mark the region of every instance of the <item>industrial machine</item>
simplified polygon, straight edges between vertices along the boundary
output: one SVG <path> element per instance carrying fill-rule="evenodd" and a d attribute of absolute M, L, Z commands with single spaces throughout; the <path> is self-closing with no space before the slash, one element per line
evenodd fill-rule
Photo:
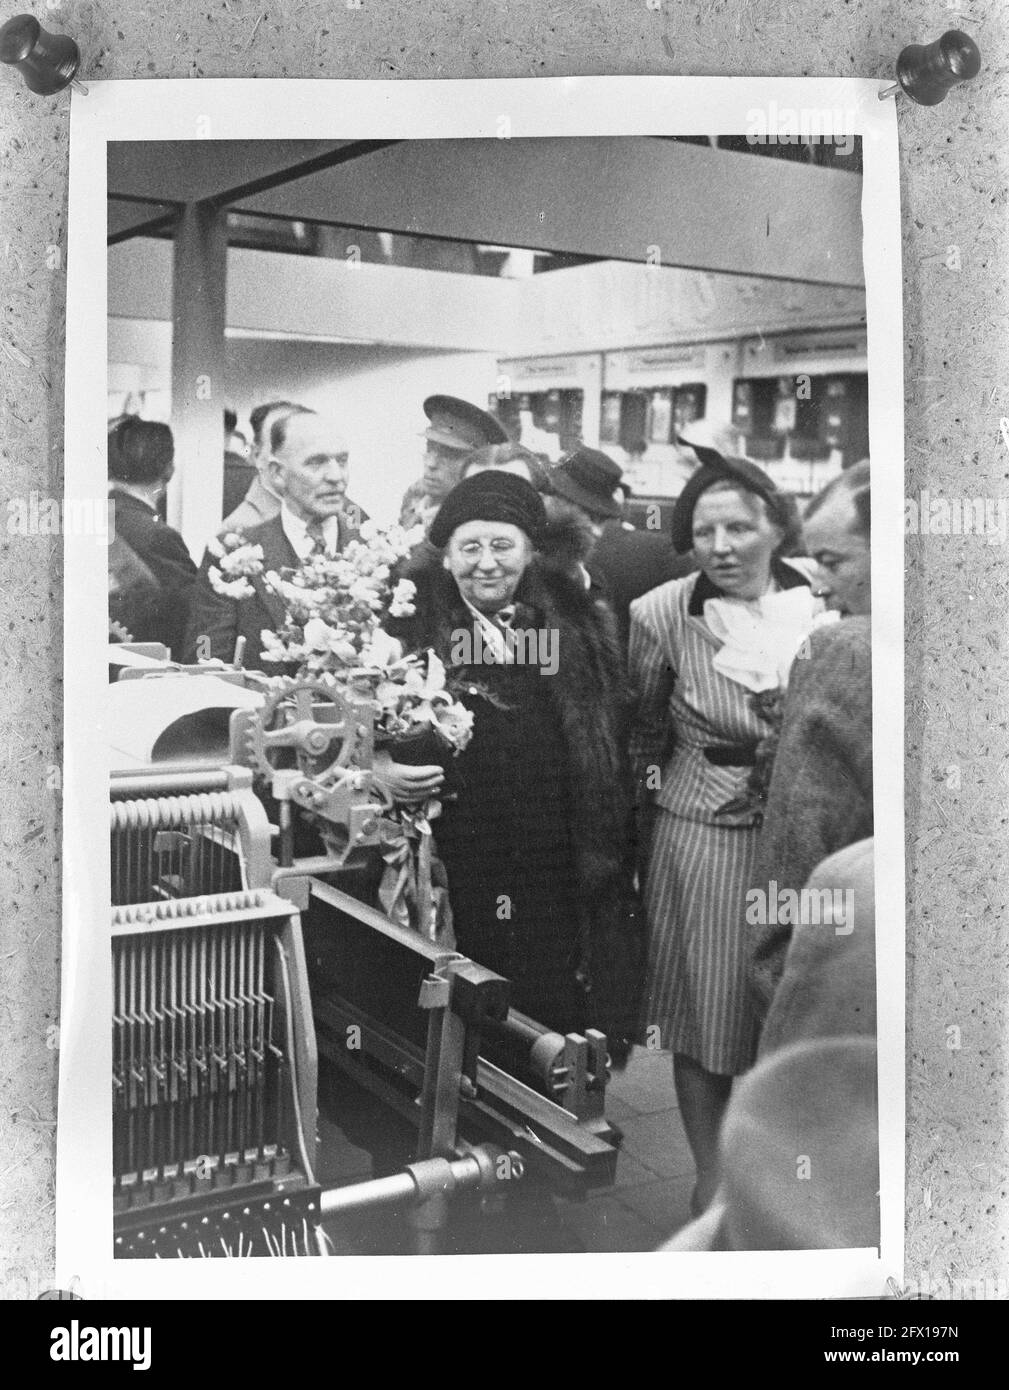
<path fill-rule="evenodd" d="M 180 668 L 152 649 L 111 648 L 111 727 L 115 730 L 110 815 L 112 904 L 114 1209 L 115 1253 L 123 1257 L 325 1255 L 346 1214 L 410 1210 L 411 1248 L 425 1254 L 440 1250 L 454 1192 L 490 1192 L 517 1181 L 576 1196 L 614 1181 L 618 1136 L 604 1117 L 607 1041 L 600 1033 L 561 1036 L 510 1009 L 508 981 L 388 918 L 360 888 L 389 828 L 389 812 L 372 783 L 373 707 L 369 699 L 312 682 L 272 681 L 237 669 Z M 415 1134 L 411 1163 L 366 1181 L 320 1183 L 316 1130 L 319 1054 Z"/>

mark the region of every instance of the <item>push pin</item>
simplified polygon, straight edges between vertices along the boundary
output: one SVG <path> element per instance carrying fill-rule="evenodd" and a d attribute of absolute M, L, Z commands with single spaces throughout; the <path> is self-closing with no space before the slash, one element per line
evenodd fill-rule
<path fill-rule="evenodd" d="M 896 66 L 897 81 L 879 92 L 878 97 L 882 100 L 902 90 L 918 104 L 929 106 L 940 103 L 952 87 L 975 77 L 980 69 L 981 61 L 979 49 L 970 36 L 960 30 L 949 30 L 929 45 L 913 44 L 906 47 L 899 54 Z"/>
<path fill-rule="evenodd" d="M 87 88 L 75 78 L 80 64 L 80 51 L 75 41 L 67 36 L 46 31 L 32 15 L 22 14 L 10 19 L 0 29 L 0 60 L 17 68 L 22 74 L 28 89 L 40 95 L 52 95 L 71 85 L 86 96 Z"/>

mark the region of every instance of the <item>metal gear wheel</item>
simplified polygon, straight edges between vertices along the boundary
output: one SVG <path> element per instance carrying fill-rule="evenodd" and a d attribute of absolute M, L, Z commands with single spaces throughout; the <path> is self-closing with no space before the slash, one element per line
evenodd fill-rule
<path fill-rule="evenodd" d="M 268 694 L 262 707 L 248 723 L 243 740 L 248 765 L 267 778 L 285 765 L 290 766 L 288 749 L 293 751 L 295 764 L 306 776 L 314 778 L 330 768 L 339 758 L 346 731 L 346 719 L 323 722 L 316 718 L 316 705 L 321 701 L 336 712 L 340 703 L 332 689 L 318 680 L 297 680 L 289 688 Z M 339 739 L 341 748 L 332 753 L 332 744 Z"/>

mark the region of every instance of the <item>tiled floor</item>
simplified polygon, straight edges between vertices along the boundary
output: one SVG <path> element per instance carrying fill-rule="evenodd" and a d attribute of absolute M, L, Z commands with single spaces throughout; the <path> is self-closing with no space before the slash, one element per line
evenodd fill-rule
<path fill-rule="evenodd" d="M 616 1184 L 579 1202 L 557 1198 L 547 1215 L 538 1207 L 502 1212 L 496 1220 L 478 1216 L 472 1225 L 465 1223 L 459 1240 L 478 1239 L 482 1250 L 537 1249 L 537 1232 L 551 1226 L 551 1249 L 617 1252 L 650 1251 L 688 1222 L 694 1169 L 676 1103 L 670 1055 L 637 1048 L 624 1072 L 612 1078 L 607 1094 L 606 1116 L 623 1130 L 624 1140 L 617 1162 Z M 323 1084 L 321 1095 L 319 1179 L 324 1183 L 361 1181 L 374 1175 L 365 1131 L 349 1133 L 334 1118 L 344 1109 Z M 401 1217 L 392 1212 L 387 1219 L 370 1218 L 353 1223 L 353 1229 L 329 1230 L 339 1253 L 410 1253 L 410 1234 Z M 390 1169 L 401 1166 L 391 1155 Z M 524 1235 L 517 1234 L 524 1220 Z"/>
<path fill-rule="evenodd" d="M 689 1221 L 689 1202 L 694 1182 L 694 1167 L 677 1106 L 669 1054 L 636 1048 L 625 1071 L 613 1077 L 607 1091 L 606 1115 L 624 1131 L 624 1141 L 618 1158 L 616 1184 L 581 1203 L 563 1203 L 561 1220 L 577 1234 L 586 1251 L 651 1251 Z"/>

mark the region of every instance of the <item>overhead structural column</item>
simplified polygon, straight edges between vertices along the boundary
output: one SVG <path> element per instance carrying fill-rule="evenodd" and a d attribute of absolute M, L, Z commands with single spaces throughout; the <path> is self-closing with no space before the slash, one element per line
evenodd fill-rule
<path fill-rule="evenodd" d="M 221 520 L 223 477 L 223 412 L 226 405 L 225 337 L 227 270 L 227 209 L 214 201 L 187 203 L 180 208 L 174 236 L 172 303 L 172 380 L 171 421 L 175 442 L 175 478 L 169 493 L 168 521 L 180 531 L 195 558 L 201 558 L 205 544 Z"/>

